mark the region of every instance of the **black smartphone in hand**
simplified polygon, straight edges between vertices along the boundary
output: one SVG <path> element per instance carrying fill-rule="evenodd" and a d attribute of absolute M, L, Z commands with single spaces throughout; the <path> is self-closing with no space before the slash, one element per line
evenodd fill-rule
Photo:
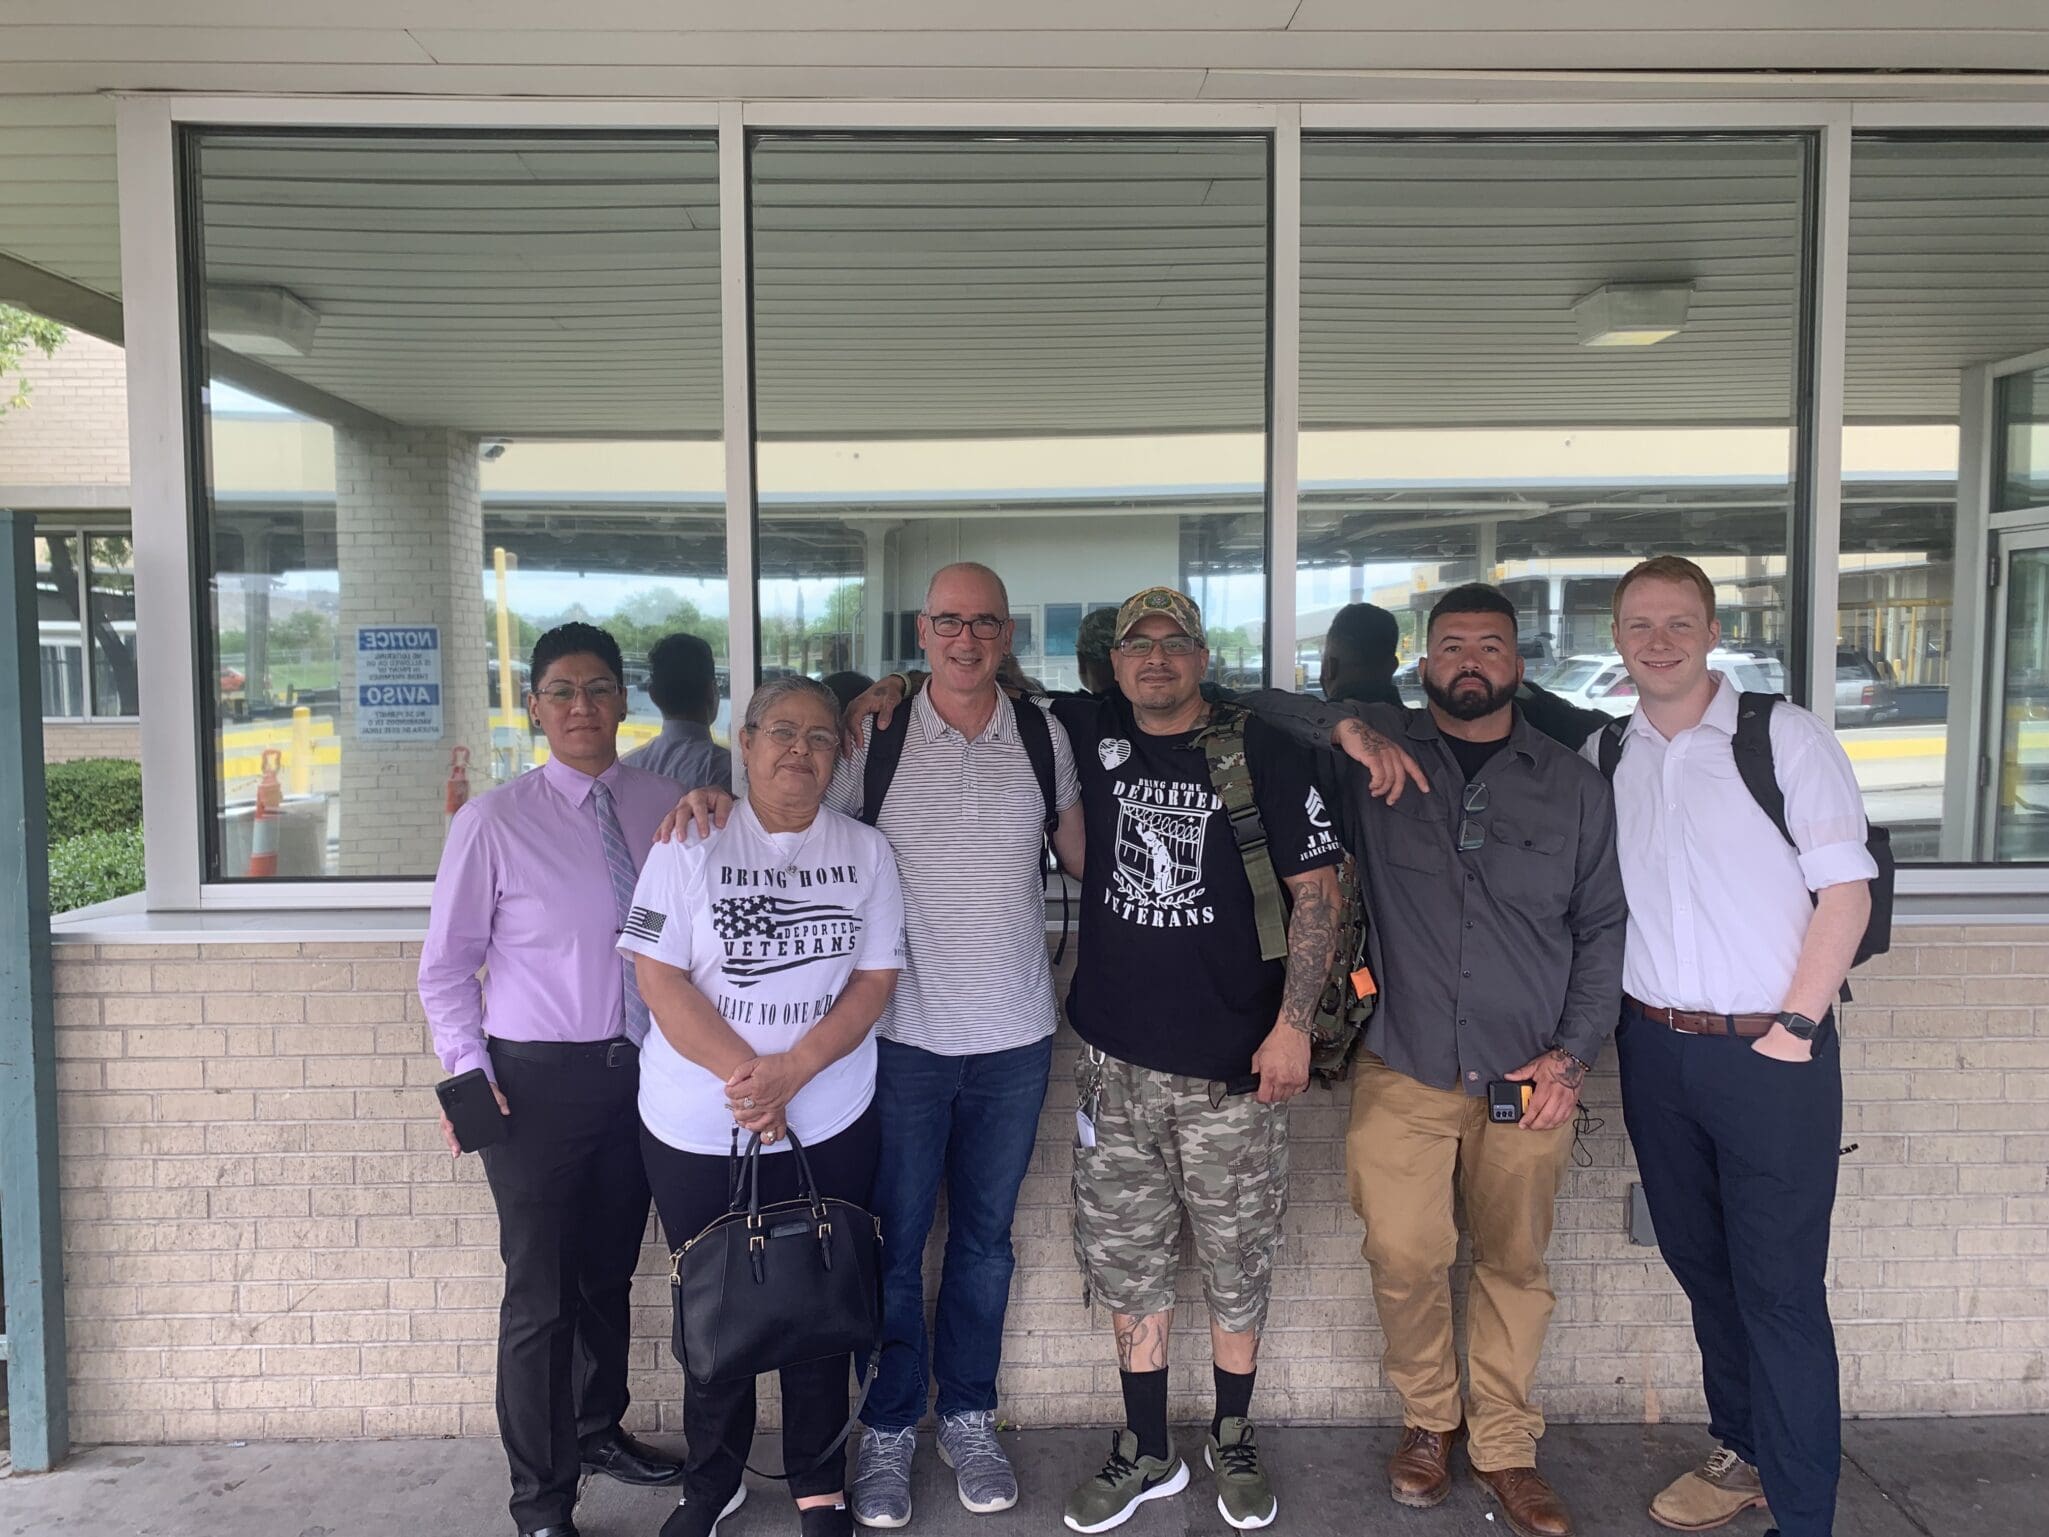
<path fill-rule="evenodd" d="M 435 1091 L 444 1115 L 454 1130 L 458 1143 L 464 1152 L 474 1152 L 504 1140 L 506 1116 L 500 1109 L 490 1081 L 482 1069 L 473 1069 L 437 1084 Z"/>

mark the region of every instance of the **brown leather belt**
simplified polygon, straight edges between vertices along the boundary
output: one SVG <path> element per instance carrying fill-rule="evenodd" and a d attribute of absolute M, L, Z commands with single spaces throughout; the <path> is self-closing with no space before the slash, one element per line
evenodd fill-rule
<path fill-rule="evenodd" d="M 1765 1035 L 1777 1021 L 1776 1014 L 1737 1014 L 1729 1015 L 1651 1006 L 1625 993 L 1622 1001 L 1647 1020 L 1666 1025 L 1679 1032 L 1700 1035 L 1720 1035 L 1751 1039 Z"/>

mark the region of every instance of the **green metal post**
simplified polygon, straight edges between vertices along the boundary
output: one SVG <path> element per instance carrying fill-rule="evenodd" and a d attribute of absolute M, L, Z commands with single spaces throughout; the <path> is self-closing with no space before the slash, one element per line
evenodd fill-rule
<path fill-rule="evenodd" d="M 8 1401 L 12 1464 L 21 1471 L 46 1471 L 69 1454 L 69 1440 L 62 1258 L 58 1190 L 56 1094 L 39 655 L 33 521 L 27 514 L 0 509 L 0 734 L 0 1223 Z"/>

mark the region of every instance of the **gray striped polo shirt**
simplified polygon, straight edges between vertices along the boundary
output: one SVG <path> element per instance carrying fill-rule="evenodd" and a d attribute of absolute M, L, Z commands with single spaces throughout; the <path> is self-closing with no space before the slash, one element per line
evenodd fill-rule
<path fill-rule="evenodd" d="M 1015 705 L 1002 694 L 987 726 L 971 741 L 942 721 L 927 691 L 912 700 L 903 752 L 877 823 L 896 853 L 903 893 L 908 960 L 878 1027 L 887 1039 L 951 1057 L 1026 1046 L 1054 1033 L 1057 1013 L 1047 953 L 1040 858 L 1045 814 L 1042 792 L 1016 728 Z M 861 815 L 867 744 L 838 767 L 826 804 L 849 815 Z M 1056 804 L 1063 810 L 1079 799 L 1078 781 L 1067 736 L 1047 712 L 1055 763 Z"/>

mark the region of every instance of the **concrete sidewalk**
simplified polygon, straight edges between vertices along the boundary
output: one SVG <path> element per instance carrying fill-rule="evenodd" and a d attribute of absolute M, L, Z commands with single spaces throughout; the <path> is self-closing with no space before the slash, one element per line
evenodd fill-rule
<path fill-rule="evenodd" d="M 91 1450 L 53 1474 L 0 1479 L 0 1537 L 384 1537 L 510 1537 L 503 1458 L 493 1441 L 274 1443 Z M 2039 1537 L 2049 1530 L 2049 1418 L 1865 1421 L 1847 1425 L 1840 1537 Z M 1462 1474 L 1452 1499 L 1433 1512 L 1408 1512 L 1387 1500 L 1381 1467 L 1396 1432 L 1376 1429 L 1271 1429 L 1266 1449 L 1283 1507 L 1274 1531 L 1305 1537 L 1348 1537 L 1363 1532 L 1445 1537 L 1507 1537 L 1491 1501 Z M 1707 1449 L 1698 1426 L 1555 1426 L 1544 1439 L 1544 1466 L 1573 1506 L 1581 1537 L 1639 1537 L 1659 1531 L 1643 1513 L 1647 1496 Z M 928 1441 L 920 1448 L 913 1533 L 928 1537 L 1006 1537 L 1058 1531 L 1065 1492 L 1102 1460 L 1106 1431 L 1026 1431 L 1007 1436 L 1026 1496 L 1016 1511 L 979 1518 L 964 1512 Z M 655 1537 L 675 1495 L 590 1481 L 576 1515 L 583 1537 Z M 1187 1493 L 1144 1506 L 1122 1530 L 1134 1537 L 1229 1535 L 1199 1470 Z M 721 1530 L 725 1537 L 796 1537 L 795 1514 L 777 1490 L 753 1479 L 752 1498 Z M 1737 1537 L 1759 1537 L 1767 1523 L 1755 1513 L 1723 1529 Z M 756 1461 L 775 1455 L 771 1437 Z"/>

